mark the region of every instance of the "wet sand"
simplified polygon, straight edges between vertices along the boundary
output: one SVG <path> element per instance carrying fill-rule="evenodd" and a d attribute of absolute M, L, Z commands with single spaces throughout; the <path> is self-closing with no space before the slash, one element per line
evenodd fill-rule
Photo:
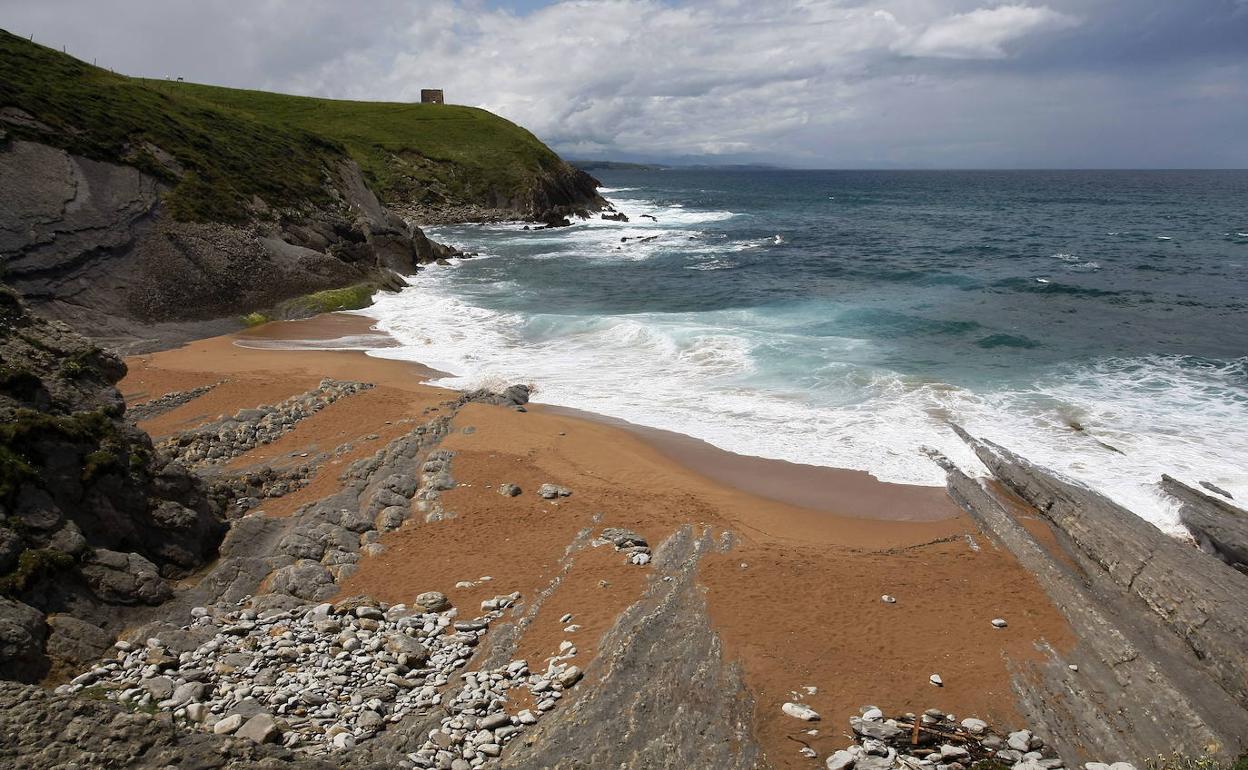
<path fill-rule="evenodd" d="M 342 595 L 367 593 L 389 602 L 408 602 L 420 591 L 439 590 L 464 607 L 512 590 L 536 597 L 564 568 L 565 551 L 581 528 L 619 526 L 636 530 L 654 545 L 686 524 L 736 539 L 732 550 L 705 558 L 698 577 L 727 657 L 740 665 L 755 703 L 755 732 L 774 767 L 812 767 L 797 751 L 806 742 L 823 756 L 846 743 L 847 718 L 868 702 L 895 711 L 935 707 L 1012 726 L 1018 722 L 1006 663 L 1035 656 L 1039 639 L 1063 648 L 1071 644 L 1070 631 L 1034 581 L 1005 551 L 997 549 L 938 489 L 880 483 L 866 474 L 737 456 L 689 438 L 533 404 L 527 413 L 473 403 L 460 410 L 442 447 L 456 452 L 450 469 L 459 486 L 443 494 L 442 503 L 456 517 L 432 524 L 415 519 L 382 538 L 384 553 L 363 560 Z M 204 384 L 225 381 L 202 397 L 142 424 L 157 436 L 305 391 L 323 377 L 369 381 L 377 388 L 337 401 L 277 441 L 230 463 L 237 468 L 350 445 L 351 449 L 325 465 L 308 487 L 261 506 L 269 515 L 285 515 L 334 491 L 341 468 L 439 412 L 455 393 L 423 384 L 432 372 L 415 364 L 366 356 L 362 352 L 316 349 L 315 342 L 368 336 L 372 322 L 360 315 L 332 314 L 301 322 L 281 323 L 128 360 L 132 370 L 120 386 L 132 403 Z M 519 656 L 540 662 L 566 638 L 576 643 L 581 667 L 590 662 L 600 636 L 639 595 L 649 574 L 607 547 L 581 551 L 520 641 Z M 813 726 L 782 715 L 780 704 L 799 697 L 824 716 Z M 534 491 L 547 482 L 570 487 L 574 495 L 555 501 L 541 500 Z M 500 483 L 518 483 L 525 493 L 510 499 L 495 492 Z M 580 630 L 566 633 L 558 618 L 572 612 Z M 993 617 L 1008 618 L 1008 629 L 992 628 Z M 931 673 L 943 676 L 943 689 L 927 682 Z M 895 605 L 879 600 L 886 592 L 899 598 Z"/>

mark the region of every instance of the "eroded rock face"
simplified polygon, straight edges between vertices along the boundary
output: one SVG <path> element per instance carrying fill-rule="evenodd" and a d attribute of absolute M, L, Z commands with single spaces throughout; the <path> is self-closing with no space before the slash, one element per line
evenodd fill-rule
<path fill-rule="evenodd" d="M 32 315 L 10 289 L 0 287 L 0 513 L 6 524 L 0 535 L 0 593 L 9 599 L 0 609 L 0 620 L 9 631 L 0 659 L 2 675 L 32 681 L 42 676 L 53 663 L 43 655 L 45 612 L 62 613 L 97 628 L 112 627 L 116 606 L 159 603 L 171 594 L 168 579 L 182 577 L 213 558 L 226 526 L 200 482 L 178 466 L 156 460 L 149 438 L 123 418 L 124 403 L 113 385 L 126 372 L 123 362 L 61 325 Z M 52 652 L 74 653 L 91 635 L 81 627 L 71 630 L 65 620 Z"/>
<path fill-rule="evenodd" d="M 66 322 L 97 339 L 135 350 L 151 349 L 160 341 L 184 340 L 236 327 L 240 316 L 304 294 L 366 282 L 385 287 L 394 283 L 394 273 L 411 274 L 419 265 L 457 254 L 454 249 L 438 244 L 381 205 L 351 161 L 324 171 L 331 202 L 298 214 L 273 212 L 258 200 L 252 221 L 242 224 L 175 222 L 160 203 L 164 184 L 133 167 L 91 160 L 36 142 L 14 140 L 0 150 L 0 260 L 6 264 L 6 279 L 41 313 Z M 204 325 L 213 319 L 226 319 L 216 327 Z"/>

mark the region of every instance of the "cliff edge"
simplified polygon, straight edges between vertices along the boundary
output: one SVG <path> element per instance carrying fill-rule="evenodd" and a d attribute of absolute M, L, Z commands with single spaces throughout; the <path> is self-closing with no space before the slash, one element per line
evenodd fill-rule
<path fill-rule="evenodd" d="M 465 107 L 331 101 L 119 76 L 0 30 L 0 273 L 37 310 L 113 347 L 134 353 L 237 328 L 244 316 L 283 317 L 364 306 L 376 289 L 396 289 L 421 265 L 459 253 L 432 241 L 412 222 L 468 218 L 551 218 L 586 212 L 601 205 L 594 179 L 566 164 L 528 132 L 485 111 Z"/>

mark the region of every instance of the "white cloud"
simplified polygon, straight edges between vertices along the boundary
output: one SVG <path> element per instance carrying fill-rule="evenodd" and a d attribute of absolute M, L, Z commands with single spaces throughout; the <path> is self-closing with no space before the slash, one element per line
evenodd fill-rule
<path fill-rule="evenodd" d="M 484 107 L 524 125 L 566 155 L 659 156 L 712 154 L 824 165 L 1102 164 L 1101 155 L 1134 149 L 1138 163 L 1159 163 L 1157 137 L 1180 112 L 1161 113 L 1131 134 L 1100 135 L 1135 108 L 1193 93 L 1193 86 L 1218 80 L 1199 77 L 1214 32 L 1222 35 L 1223 61 L 1242 48 L 1243 0 L 1174 5 L 1172 0 L 717 0 L 558 0 L 524 15 L 497 8 L 497 0 L 370 0 L 366 12 L 338 0 L 260 0 L 243 8 L 234 0 L 0 0 L 5 28 L 133 75 L 180 75 L 195 81 L 342 98 L 414 101 L 421 87 L 443 87 L 450 101 Z M 1235 100 L 1205 99 L 1193 122 L 1210 140 L 1181 143 L 1242 157 L 1242 144 L 1232 126 L 1244 111 Z M 1150 70 L 1117 60 L 1127 49 L 1140 61 L 1165 62 Z M 1057 141 L 1057 136 L 1080 131 L 1078 143 Z M 1222 73 L 1218 82 L 1242 83 L 1238 75 Z M 1193 163 L 1169 150 L 1171 163 Z M 1019 97 L 1046 92 L 1048 102 Z"/>
<path fill-rule="evenodd" d="M 943 3 L 910 2 L 909 19 L 875 1 L 852 5 L 830 0 L 764 4 L 734 0 L 699 0 L 677 4 L 648 0 L 567 0 L 523 16 L 439 0 L 404 18 L 393 48 L 361 57 L 357 50 L 297 75 L 289 82 L 300 91 L 363 98 L 415 98 L 420 86 L 442 86 L 452 101 L 481 105 L 515 120 L 563 148 L 581 153 L 610 150 L 656 154 L 795 153 L 783 138 L 797 128 L 819 123 L 830 131 L 855 113 L 855 104 L 877 72 L 922 55 L 990 58 L 1004 55 L 1000 45 L 1037 30 L 1057 28 L 1069 18 L 1048 9 L 1012 6 L 951 16 L 939 14 Z"/>
<path fill-rule="evenodd" d="M 957 14 L 932 24 L 913 37 L 899 43 L 895 49 L 908 55 L 960 59 L 995 59 L 1006 57 L 1005 44 L 1034 33 L 1069 28 L 1078 25 L 1078 19 L 1042 6 L 1005 5 L 994 8 L 982 8 L 966 13 Z"/>

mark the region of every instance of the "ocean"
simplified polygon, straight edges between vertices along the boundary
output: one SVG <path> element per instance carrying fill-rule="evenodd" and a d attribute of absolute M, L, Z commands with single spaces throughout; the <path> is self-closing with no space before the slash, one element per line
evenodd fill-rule
<path fill-rule="evenodd" d="M 1204 479 L 1248 499 L 1248 172 L 1129 171 L 977 172 L 615 170 L 599 172 L 604 194 L 630 221 L 589 220 L 564 229 L 525 231 L 519 223 L 429 228 L 430 236 L 481 256 L 421 271 L 404 292 L 383 296 L 369 311 L 402 345 L 371 354 L 416 360 L 449 374 L 437 383 L 456 388 L 528 382 L 536 386 L 534 401 L 572 407 L 694 436 L 734 453 L 863 470 L 885 481 L 943 486 L 943 473 L 921 450 L 934 447 L 974 474 L 983 468 L 947 427 L 950 420 L 1106 494 L 1167 531 L 1178 532 L 1176 511 L 1154 486 L 1163 472 L 1193 483 Z"/>

